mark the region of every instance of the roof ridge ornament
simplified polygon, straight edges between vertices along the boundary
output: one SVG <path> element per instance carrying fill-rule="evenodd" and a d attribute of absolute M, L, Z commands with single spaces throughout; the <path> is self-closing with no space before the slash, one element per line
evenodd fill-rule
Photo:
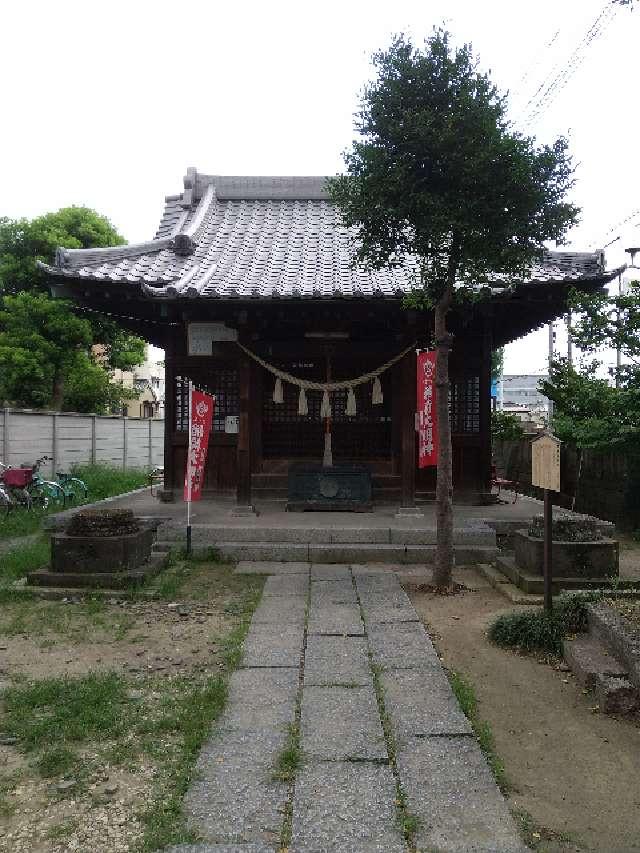
<path fill-rule="evenodd" d="M 176 254 L 186 256 L 194 252 L 198 244 L 198 233 L 204 222 L 206 215 L 216 198 L 214 183 L 209 183 L 199 202 L 191 221 L 176 234 L 173 239 L 173 248 Z M 192 181 L 192 186 L 185 190 L 184 197 L 194 198 L 197 180 L 197 173 L 190 169 L 188 174 L 185 178 L 185 188 L 187 184 L 187 180 Z"/>

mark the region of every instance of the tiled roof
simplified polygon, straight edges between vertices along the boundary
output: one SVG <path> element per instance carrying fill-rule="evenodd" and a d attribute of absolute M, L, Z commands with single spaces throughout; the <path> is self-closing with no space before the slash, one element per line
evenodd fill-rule
<path fill-rule="evenodd" d="M 399 297 L 414 287 L 415 266 L 369 272 L 352 266 L 353 234 L 341 224 L 337 210 L 327 196 L 324 177 L 232 177 L 206 176 L 189 169 L 183 194 L 167 197 L 165 210 L 154 240 L 144 243 L 104 249 L 70 250 L 58 249 L 54 266 L 45 267 L 52 276 L 87 281 L 115 283 L 140 287 L 148 298 L 266 299 L 273 298 Z M 594 280 L 604 276 L 602 253 L 549 252 L 531 271 L 530 281 L 560 282 Z"/>

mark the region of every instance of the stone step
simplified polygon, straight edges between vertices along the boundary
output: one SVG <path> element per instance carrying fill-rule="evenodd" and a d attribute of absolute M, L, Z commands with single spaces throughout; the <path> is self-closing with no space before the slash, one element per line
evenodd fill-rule
<path fill-rule="evenodd" d="M 605 677 L 626 678 L 627 672 L 614 656 L 609 653 L 597 637 L 591 634 L 586 634 L 563 642 L 563 657 L 582 686 L 589 690 L 595 690 L 599 677 Z"/>
<path fill-rule="evenodd" d="M 192 533 L 194 544 L 213 545 L 220 542 L 257 543 L 288 543 L 308 545 L 313 544 L 356 544 L 405 546 L 410 545 L 436 545 L 436 529 L 431 527 L 370 527 L 364 526 L 342 527 L 314 526 L 264 526 L 257 524 L 241 525 L 192 524 Z M 472 526 L 454 529 L 454 545 L 459 546 L 485 546 L 495 548 L 495 532 L 486 525 L 478 524 Z M 164 543 L 184 539 L 184 526 L 167 524 L 162 529 L 162 539 Z"/>
<path fill-rule="evenodd" d="M 341 564 L 382 563 L 414 564 L 419 563 L 433 564 L 435 557 L 436 546 L 423 544 L 409 545 L 357 543 L 347 543 L 321 544 L 302 542 L 219 541 L 207 542 L 194 536 L 192 541 L 195 549 L 213 545 L 222 557 L 235 560 L 282 562 L 334 563 Z M 470 565 L 487 562 L 495 558 L 498 549 L 493 546 L 475 545 L 454 545 L 454 553 L 456 565 Z M 158 543 L 161 548 L 165 543 Z"/>

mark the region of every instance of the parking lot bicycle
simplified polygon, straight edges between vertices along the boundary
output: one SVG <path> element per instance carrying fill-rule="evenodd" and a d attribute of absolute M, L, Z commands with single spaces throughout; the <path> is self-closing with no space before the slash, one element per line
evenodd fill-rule
<path fill-rule="evenodd" d="M 16 507 L 21 506 L 30 511 L 35 506 L 46 510 L 49 504 L 49 500 L 44 488 L 38 484 L 33 482 L 33 467 L 15 468 L 0 462 L 0 480 L 3 486 L 3 494 L 10 499 L 7 512 Z"/>
<path fill-rule="evenodd" d="M 67 474 L 62 472 L 56 472 L 57 482 L 63 491 L 65 496 L 65 500 L 85 500 L 88 496 L 88 488 L 84 482 L 79 478 L 71 474 Z"/>
<path fill-rule="evenodd" d="M 66 496 L 63 488 L 60 483 L 52 480 L 46 480 L 41 476 L 40 469 L 44 462 L 52 461 L 52 457 L 44 456 L 36 460 L 32 468 L 33 474 L 33 478 L 32 482 L 36 487 L 40 487 L 48 497 L 50 505 L 58 505 L 62 507 L 66 504 Z"/>

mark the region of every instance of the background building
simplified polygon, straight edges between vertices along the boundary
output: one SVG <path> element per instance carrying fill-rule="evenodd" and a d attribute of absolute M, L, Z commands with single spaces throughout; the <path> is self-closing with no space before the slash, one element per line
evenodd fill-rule
<path fill-rule="evenodd" d="M 500 407 L 504 410 L 511 410 L 515 409 L 527 411 L 534 419 L 542 417 L 546 419 L 548 415 L 549 399 L 539 391 L 539 384 L 548 378 L 546 375 L 522 375 L 502 375 L 502 403 Z"/>

